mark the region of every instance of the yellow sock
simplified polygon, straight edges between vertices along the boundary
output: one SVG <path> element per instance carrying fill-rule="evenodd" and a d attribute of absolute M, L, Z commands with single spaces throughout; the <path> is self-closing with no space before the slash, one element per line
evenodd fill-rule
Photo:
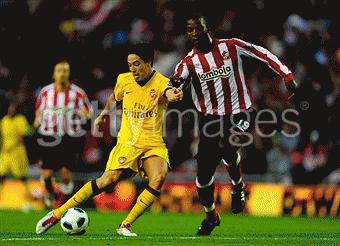
<path fill-rule="evenodd" d="M 131 225 L 138 217 L 142 215 L 145 211 L 155 200 L 159 195 L 160 193 L 159 191 L 155 190 L 148 186 L 139 196 L 134 206 L 131 210 L 126 218 L 122 223 L 122 225 L 127 225 L 127 224 Z"/>
<path fill-rule="evenodd" d="M 93 193 L 92 185 L 91 182 L 93 181 L 89 181 L 75 194 L 66 202 L 61 206 L 53 211 L 53 213 L 59 220 L 63 214 L 69 209 L 77 206 L 88 199 Z"/>

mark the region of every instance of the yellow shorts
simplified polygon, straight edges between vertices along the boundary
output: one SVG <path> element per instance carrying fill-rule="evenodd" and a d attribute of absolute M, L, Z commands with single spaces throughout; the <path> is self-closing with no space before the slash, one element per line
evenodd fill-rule
<path fill-rule="evenodd" d="M 167 150 L 166 146 L 162 146 L 149 148 L 139 148 L 121 143 L 117 143 L 117 144 L 112 150 L 109 157 L 108 161 L 106 165 L 106 171 L 111 170 L 124 169 L 128 168 L 132 170 L 136 173 L 138 173 L 143 177 L 145 176 L 142 168 L 143 160 L 151 156 L 158 156 L 162 158 L 169 164 L 168 150 Z"/>
<path fill-rule="evenodd" d="M 13 177 L 17 178 L 26 177 L 28 174 L 28 169 L 29 163 L 26 151 L 24 147 L 20 147 L 8 152 L 2 151 L 0 154 L 0 176 L 4 176 L 10 173 Z"/>

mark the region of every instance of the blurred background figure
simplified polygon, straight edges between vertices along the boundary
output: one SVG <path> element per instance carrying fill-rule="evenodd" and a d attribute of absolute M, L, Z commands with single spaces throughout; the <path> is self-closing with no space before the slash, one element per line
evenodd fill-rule
<path fill-rule="evenodd" d="M 25 188 L 25 195 L 28 202 L 23 209 L 30 210 L 31 208 L 30 200 L 32 199 L 27 181 L 28 179 L 28 175 L 29 161 L 24 143 L 24 137 L 33 134 L 33 129 L 28 122 L 25 116 L 19 113 L 18 112 L 18 102 L 12 100 L 9 105 L 7 114 L 0 121 L 0 133 L 2 141 L 0 151 L 0 194 L 7 175 L 11 175 L 16 179 L 20 180 L 23 184 Z"/>
<path fill-rule="evenodd" d="M 324 144 L 320 141 L 320 136 L 318 130 L 311 131 L 309 142 L 303 150 L 304 151 L 296 151 L 292 153 L 292 161 L 294 165 L 292 168 L 292 180 L 294 184 L 317 184 L 321 183 L 326 177 L 338 167 L 339 163 L 331 163 L 335 160 L 329 160 L 329 148 Z"/>
<path fill-rule="evenodd" d="M 70 81 L 70 65 L 66 60 L 62 60 L 55 65 L 53 73 L 53 83 L 42 88 L 36 103 L 36 115 L 34 123 L 34 127 L 38 128 L 39 135 L 37 139 L 40 150 L 39 152 L 41 156 L 42 163 L 41 170 L 41 177 L 46 189 L 44 200 L 46 207 L 53 207 L 58 197 L 58 203 L 62 203 L 66 199 L 64 195 L 68 196 L 72 194 L 74 187 L 71 171 L 76 164 L 80 154 L 83 138 L 85 134 L 83 127 L 91 116 L 91 106 L 86 94 L 82 89 Z M 60 175 L 60 192 L 58 195 L 52 183 L 52 177 L 58 171 Z"/>

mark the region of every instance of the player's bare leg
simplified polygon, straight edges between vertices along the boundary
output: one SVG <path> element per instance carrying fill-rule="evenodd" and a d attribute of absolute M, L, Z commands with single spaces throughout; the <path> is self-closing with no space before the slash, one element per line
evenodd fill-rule
<path fill-rule="evenodd" d="M 44 184 L 45 188 L 44 201 L 45 207 L 50 208 L 52 208 L 55 200 L 56 198 L 56 194 L 54 188 L 53 189 L 52 179 L 54 172 L 54 170 L 50 169 L 42 169 L 41 171 L 41 175 L 42 181 Z"/>
<path fill-rule="evenodd" d="M 65 203 L 60 207 L 50 212 L 46 215 L 37 223 L 36 228 L 36 234 L 42 234 L 44 233 L 58 222 L 63 214 L 70 208 L 75 207 L 87 200 L 91 197 L 99 194 L 107 189 L 112 189 L 116 183 L 123 179 L 129 178 L 132 174 L 132 171 L 129 169 L 123 169 L 119 170 L 113 170 L 105 171 L 103 175 L 99 178 L 88 182 L 74 195 Z"/>
<path fill-rule="evenodd" d="M 136 220 L 139 217 L 146 211 L 146 209 L 150 207 L 155 200 L 159 197 L 161 188 L 165 180 L 168 170 L 168 165 L 166 161 L 160 157 L 156 156 L 152 156 L 144 160 L 143 167 L 144 170 L 149 179 L 149 183 L 145 190 L 141 193 L 137 199 L 136 203 L 126 218 L 121 224 L 117 231 L 118 234 L 124 236 L 137 236 L 137 234 L 132 232 L 131 226 Z"/>
<path fill-rule="evenodd" d="M 74 184 L 73 180 L 72 173 L 68 168 L 64 167 L 63 167 L 59 170 L 60 178 L 61 178 L 60 181 L 59 185 L 60 191 L 62 193 L 58 194 L 58 198 L 56 202 L 56 207 L 57 207 L 61 206 L 64 202 L 68 200 L 72 194 L 72 193 L 74 189 Z"/>
<path fill-rule="evenodd" d="M 60 172 L 61 180 L 60 188 L 62 192 L 66 195 L 68 195 L 72 194 L 74 186 L 73 178 L 72 176 L 72 172 L 68 169 L 66 167 L 62 167 L 59 172 Z"/>

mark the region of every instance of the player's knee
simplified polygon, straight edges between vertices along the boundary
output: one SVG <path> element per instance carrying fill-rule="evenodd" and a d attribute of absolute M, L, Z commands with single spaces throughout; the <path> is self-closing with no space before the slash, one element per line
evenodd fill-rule
<path fill-rule="evenodd" d="M 238 165 L 239 159 L 238 161 L 239 156 L 237 152 L 235 150 L 234 152 L 230 152 L 227 154 L 223 156 L 223 160 L 227 163 L 228 166 L 231 166 Z"/>
<path fill-rule="evenodd" d="M 116 183 L 119 178 L 119 174 L 118 176 L 115 172 L 105 172 L 101 177 L 97 179 L 97 184 L 99 188 L 99 189 L 103 190 L 107 188 L 105 187 L 108 187 L 113 184 Z"/>
<path fill-rule="evenodd" d="M 211 186 L 214 181 L 214 177 L 212 176 L 208 177 L 210 176 L 197 176 L 196 181 L 196 186 L 199 188 L 203 188 Z"/>
<path fill-rule="evenodd" d="M 161 188 L 166 178 L 166 173 L 159 173 L 150 178 L 149 183 L 149 185 L 153 188 L 157 190 Z"/>

